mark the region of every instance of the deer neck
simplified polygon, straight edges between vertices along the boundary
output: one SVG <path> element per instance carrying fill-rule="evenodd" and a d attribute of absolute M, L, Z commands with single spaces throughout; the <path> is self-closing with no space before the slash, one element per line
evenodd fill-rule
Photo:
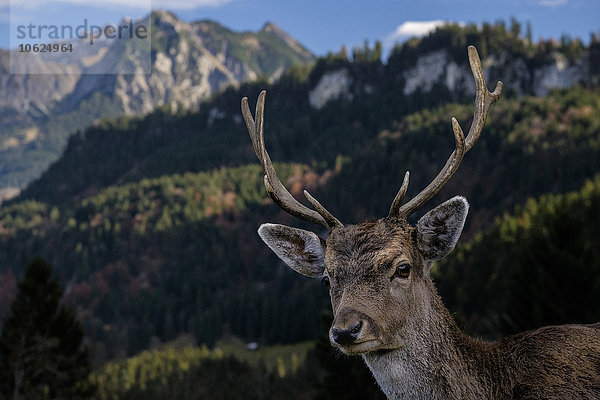
<path fill-rule="evenodd" d="M 372 372 L 380 387 L 389 399 L 470 399 L 495 398 L 494 393 L 500 392 L 499 388 L 494 387 L 494 383 L 503 372 L 498 370 L 500 364 L 497 360 L 498 356 L 494 343 L 485 343 L 469 337 L 461 332 L 451 315 L 445 307 L 431 283 L 431 292 L 426 301 L 421 301 L 422 313 L 409 324 L 399 335 L 404 338 L 405 346 L 400 349 L 363 354 L 363 359 Z"/>

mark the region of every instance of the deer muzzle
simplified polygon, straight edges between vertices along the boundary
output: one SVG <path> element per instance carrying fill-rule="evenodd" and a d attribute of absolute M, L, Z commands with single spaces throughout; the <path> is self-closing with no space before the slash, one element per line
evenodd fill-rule
<path fill-rule="evenodd" d="M 352 344 L 356 342 L 360 336 L 363 324 L 363 320 L 359 320 L 351 326 L 347 328 L 342 328 L 332 327 L 331 332 L 331 340 L 337 344 L 342 346 Z"/>
<path fill-rule="evenodd" d="M 368 329 L 368 318 L 358 311 L 351 309 L 344 309 L 346 310 L 341 310 L 335 318 L 330 330 L 330 340 L 332 345 L 338 347 L 352 346 L 365 340 L 365 333 Z"/>

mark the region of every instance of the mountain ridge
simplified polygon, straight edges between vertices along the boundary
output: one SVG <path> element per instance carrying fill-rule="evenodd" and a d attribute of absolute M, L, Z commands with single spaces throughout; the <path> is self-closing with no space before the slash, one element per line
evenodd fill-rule
<path fill-rule="evenodd" d="M 307 118 L 322 113 L 338 119 L 337 123 L 351 127 L 355 118 L 388 121 L 399 118 L 406 114 L 447 102 L 470 102 L 475 91 L 465 52 L 467 36 L 479 46 L 485 75 L 488 82 L 502 80 L 505 84 L 504 97 L 517 97 L 529 95 L 545 95 L 551 90 L 592 83 L 600 77 L 600 70 L 594 71 L 591 64 L 594 55 L 600 54 L 600 44 L 593 43 L 586 47 L 579 43 L 575 51 L 549 43 L 533 45 L 494 26 L 490 27 L 487 32 L 476 27 L 446 25 L 422 40 L 410 42 L 398 47 L 390 56 L 386 64 L 382 62 L 379 54 L 368 48 L 356 50 L 352 61 L 344 54 L 332 54 L 319 60 L 314 67 L 295 70 L 281 77 L 282 82 L 274 86 L 275 94 L 268 94 L 274 113 L 303 115 Z M 139 163 L 161 165 L 161 160 L 152 158 L 152 151 L 171 152 L 170 157 L 174 159 L 190 152 L 191 143 L 206 146 L 194 132 L 204 130 L 218 136 L 208 142 L 219 148 L 229 145 L 231 154 L 236 156 L 239 163 L 251 161 L 251 153 L 243 153 L 247 142 L 233 133 L 243 125 L 239 110 L 239 99 L 272 84 L 264 80 L 226 91 L 219 97 L 206 102 L 198 112 L 182 116 L 169 116 L 173 109 L 150 116 L 148 120 L 159 121 L 163 118 L 178 126 L 174 136 L 186 141 L 185 149 L 177 147 L 177 140 L 160 139 L 164 133 L 152 133 L 156 126 L 147 122 L 131 120 L 130 130 L 138 132 L 140 144 L 145 142 L 143 128 L 154 143 L 145 143 L 147 152 L 138 156 L 132 150 L 131 157 L 137 161 L 120 172 L 131 179 L 138 175 L 126 171 Z M 100 147 L 109 153 L 119 152 L 117 138 L 107 143 L 98 143 L 112 131 L 120 131 L 119 124 L 108 123 L 103 127 L 91 128 L 88 145 L 84 135 L 73 139 L 79 145 L 68 148 L 62 160 L 48 170 L 48 176 L 54 176 L 61 163 L 72 156 L 70 163 L 96 159 L 91 154 Z M 164 173 L 199 171 L 218 167 L 218 161 L 207 155 L 205 159 L 193 163 L 189 160 L 178 167 L 173 162 Z M 24 196 L 48 201 L 51 196 L 62 196 L 48 183 L 41 189 L 37 180 L 27 188 Z M 363 127 L 367 135 L 378 129 L 389 128 L 388 122 Z M 313 157 L 324 156 L 328 165 L 334 161 L 317 146 L 311 146 L 316 153 Z M 84 188 L 63 191 L 62 195 L 67 197 L 85 192 Z M 551 81 L 557 70 L 571 79 Z M 398 115 L 378 115 L 382 111 L 395 108 L 399 110 Z M 293 161 L 306 162 L 306 156 L 295 155 Z M 321 121 L 322 130 L 332 129 L 331 124 Z M 80 180 L 72 179 L 64 184 L 71 186 Z M 302 138 L 302 128 L 292 128 Z M 283 94 L 278 91 L 278 87 L 287 87 Z M 348 121 L 340 121 L 346 112 Z M 337 147 L 341 149 L 349 147 L 344 143 Z M 363 98 L 373 99 L 364 105 Z M 289 126 L 281 126 L 282 130 L 289 131 Z M 148 165 L 145 171 L 156 170 Z M 297 151 L 303 154 L 304 147 Z"/>
<path fill-rule="evenodd" d="M 78 59 L 62 67 L 52 63 L 42 64 L 42 68 L 68 68 L 71 74 L 38 76 L 20 75 L 9 75 L 8 51 L 0 51 L 0 92 L 11 94 L 0 100 L 0 187 L 18 189 L 42 172 L 53 161 L 59 157 L 69 136 L 103 118 L 113 118 L 123 115 L 143 115 L 161 106 L 177 109 L 197 108 L 201 101 L 231 85 L 238 86 L 241 82 L 263 76 L 274 80 L 287 68 L 295 64 L 313 61 L 314 56 L 300 44 L 271 23 L 270 33 L 263 29 L 257 32 L 235 32 L 215 22 L 198 21 L 189 23 L 182 21 L 171 12 L 155 11 L 137 23 L 152 24 L 152 47 L 149 56 L 153 72 L 149 75 L 131 75 L 119 73 L 130 71 L 140 60 L 130 57 L 128 51 L 120 41 L 109 45 L 102 43 L 94 54 L 86 54 L 87 65 Z M 240 51 L 245 40 L 257 43 L 250 54 Z M 33 128 L 39 133 L 34 140 L 25 141 L 26 132 Z M 110 75 L 92 73 L 106 70 L 118 72 Z"/>

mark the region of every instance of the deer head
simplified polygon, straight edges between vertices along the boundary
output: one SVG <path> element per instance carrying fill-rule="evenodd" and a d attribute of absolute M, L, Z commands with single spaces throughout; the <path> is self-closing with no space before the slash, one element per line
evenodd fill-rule
<path fill-rule="evenodd" d="M 409 181 L 409 172 L 405 174 L 400 190 L 394 199 L 387 217 L 375 221 L 345 226 L 305 190 L 304 195 L 315 210 L 310 209 L 299 202 L 287 191 L 277 176 L 265 147 L 263 131 L 265 91 L 261 92 L 257 102 L 255 118 L 250 113 L 247 97 L 242 99 L 242 112 L 257 156 L 263 166 L 265 174 L 264 181 L 269 197 L 285 211 L 296 217 L 325 227 L 329 233 L 326 241 L 310 231 L 274 224 L 263 224 L 258 231 L 261 238 L 292 269 L 308 277 L 321 279 L 329 289 L 334 317 L 329 336 L 332 344 L 348 354 L 361 354 L 382 350 L 401 349 L 418 328 L 418 321 L 430 315 L 435 289 L 429 275 L 433 262 L 446 256 L 454 247 L 460 236 L 468 211 L 468 204 L 465 198 L 458 196 L 447 201 L 428 212 L 412 227 L 406 219 L 439 191 L 457 170 L 465 153 L 470 150 L 481 134 L 490 105 L 498 99 L 503 88 L 499 81 L 493 93 L 487 90 L 479 57 L 475 48 L 470 45 L 468 52 L 471 69 L 476 83 L 476 96 L 473 122 L 466 139 L 457 119 L 451 118 L 456 147 L 443 168 L 432 182 L 410 201 L 403 203 Z"/>

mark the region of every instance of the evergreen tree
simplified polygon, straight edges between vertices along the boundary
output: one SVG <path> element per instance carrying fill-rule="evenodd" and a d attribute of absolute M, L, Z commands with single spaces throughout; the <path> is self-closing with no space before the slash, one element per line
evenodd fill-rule
<path fill-rule="evenodd" d="M 530 221 L 530 227 L 514 229 L 512 235 L 516 239 L 511 247 L 514 260 L 506 287 L 505 325 L 502 330 L 509 333 L 531 329 L 546 325 L 575 323 L 594 323 L 600 320 L 600 250 L 598 246 L 600 239 L 600 230 L 597 223 L 600 217 L 600 175 L 594 181 L 589 183 L 579 192 L 556 196 L 545 196 L 536 201 L 530 200 L 519 217 L 523 220 Z M 504 227 L 508 226 L 511 220 L 505 217 Z"/>
<path fill-rule="evenodd" d="M 536 200 L 531 199 L 525 205 L 518 207 L 513 215 L 506 214 L 495 223 L 494 227 L 478 234 L 469 242 L 460 244 L 454 252 L 434 269 L 437 285 L 446 304 L 469 333 L 490 338 L 524 331 L 544 326 L 574 323 L 596 323 L 600 318 L 600 231 L 600 174 L 594 180 L 585 184 L 581 191 L 557 195 L 545 195 Z"/>
<path fill-rule="evenodd" d="M 35 258 L 29 265 L 23 279 L 19 284 L 19 291 L 4 322 L 0 339 L 0 397 L 8 399 L 79 399 L 88 398 L 94 390 L 88 382 L 90 367 L 87 349 L 82 345 L 83 337 L 83 330 L 72 309 L 61 304 L 62 292 L 56 279 L 52 277 L 52 267 L 39 258 Z"/>

